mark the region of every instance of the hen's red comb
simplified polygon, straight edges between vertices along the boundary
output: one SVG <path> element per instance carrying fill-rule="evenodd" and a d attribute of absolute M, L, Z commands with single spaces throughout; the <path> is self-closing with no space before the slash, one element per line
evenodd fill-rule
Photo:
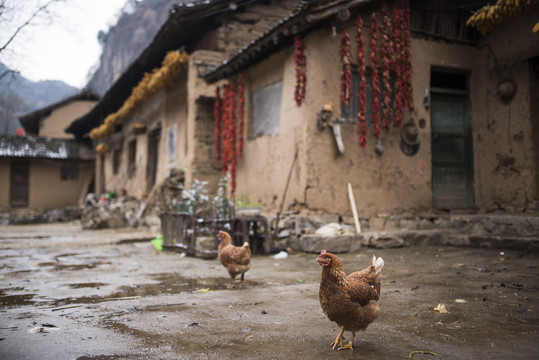
<path fill-rule="evenodd" d="M 323 255 L 327 253 L 327 250 L 325 249 L 323 249 L 320 254 L 321 255 Z"/>

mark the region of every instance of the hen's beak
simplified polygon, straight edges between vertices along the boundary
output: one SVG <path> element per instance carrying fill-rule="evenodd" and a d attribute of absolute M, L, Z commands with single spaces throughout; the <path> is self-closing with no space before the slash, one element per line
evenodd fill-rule
<path fill-rule="evenodd" d="M 318 256 L 315 260 L 315 262 L 316 262 L 320 263 L 320 259 Z"/>

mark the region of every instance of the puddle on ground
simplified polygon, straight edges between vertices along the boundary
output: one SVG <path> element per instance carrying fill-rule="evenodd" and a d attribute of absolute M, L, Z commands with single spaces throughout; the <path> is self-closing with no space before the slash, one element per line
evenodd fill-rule
<path fill-rule="evenodd" d="M 14 308 L 18 307 L 34 305 L 36 303 L 33 299 L 35 296 L 35 294 L 24 294 L 10 295 L 6 295 L 6 292 L 11 291 L 21 291 L 25 288 L 9 288 L 7 289 L 0 289 L 0 307 L 4 309 L 7 308 Z"/>
<path fill-rule="evenodd" d="M 109 285 L 105 283 L 95 282 L 90 282 L 88 283 L 75 283 L 65 285 L 67 286 L 74 289 L 85 288 L 100 288 L 98 287 Z"/>
<path fill-rule="evenodd" d="M 69 271 L 74 270 L 91 269 L 97 267 L 95 266 L 106 264 L 110 264 L 110 262 L 106 263 L 107 262 L 105 262 L 99 261 L 86 264 L 62 264 L 51 262 L 39 263 L 38 265 L 41 267 L 51 267 L 49 266 L 55 267 L 51 270 L 53 271 L 61 271 L 65 270 Z"/>
<path fill-rule="evenodd" d="M 73 297 L 40 301 L 32 300 L 38 294 L 9 295 L 9 292 L 24 290 L 21 288 L 12 288 L 0 289 L 0 304 L 5 307 L 16 308 L 31 305 L 41 305 L 46 306 L 59 307 L 77 304 L 94 304 L 109 301 L 121 300 L 125 298 L 134 297 L 157 296 L 163 294 L 175 294 L 187 292 L 194 292 L 201 289 L 212 291 L 223 290 L 228 289 L 231 284 L 231 279 L 227 277 L 203 278 L 187 278 L 168 273 L 169 274 L 158 274 L 153 277 L 158 282 L 151 284 L 143 284 L 131 286 L 121 286 L 118 291 L 105 296 L 101 296 L 95 295 L 91 296 Z M 98 288 L 102 286 L 111 285 L 99 282 L 91 282 L 87 283 L 77 283 L 67 284 L 65 285 L 75 289 L 81 289 Z M 243 283 L 237 280 L 237 285 L 239 289 L 246 287 L 258 287 L 263 283 L 247 280 Z"/>

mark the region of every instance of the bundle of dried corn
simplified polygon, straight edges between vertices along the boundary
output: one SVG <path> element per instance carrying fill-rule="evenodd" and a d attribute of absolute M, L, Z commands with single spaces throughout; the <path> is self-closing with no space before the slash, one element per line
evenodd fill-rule
<path fill-rule="evenodd" d="M 177 77 L 187 66 L 189 58 L 187 53 L 176 51 L 172 51 L 167 53 L 160 68 L 156 68 L 150 73 L 145 73 L 141 81 L 133 89 L 131 94 L 118 111 L 109 115 L 105 118 L 104 123 L 100 126 L 91 130 L 90 135 L 91 140 L 95 140 L 112 133 L 115 127 L 122 124 L 125 119 L 132 114 L 136 107 L 149 99 L 163 88 L 172 84 Z"/>
<path fill-rule="evenodd" d="M 110 150 L 108 146 L 109 145 L 103 144 L 101 143 L 96 146 L 96 151 L 100 154 L 106 154 Z"/>
<path fill-rule="evenodd" d="M 519 16 L 530 14 L 539 11 L 539 0 L 498 0 L 496 4 L 492 5 L 486 5 L 477 11 L 467 20 L 466 25 L 473 27 L 485 35 L 491 31 L 496 27 Z"/>

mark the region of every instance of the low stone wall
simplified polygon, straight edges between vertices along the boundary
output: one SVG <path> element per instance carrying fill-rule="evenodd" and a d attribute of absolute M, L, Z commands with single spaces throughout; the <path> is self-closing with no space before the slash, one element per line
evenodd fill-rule
<path fill-rule="evenodd" d="M 0 209 L 0 225 L 11 225 L 34 224 L 71 221 L 80 219 L 83 211 L 83 208 L 79 206 L 74 206 L 58 209 Z"/>

